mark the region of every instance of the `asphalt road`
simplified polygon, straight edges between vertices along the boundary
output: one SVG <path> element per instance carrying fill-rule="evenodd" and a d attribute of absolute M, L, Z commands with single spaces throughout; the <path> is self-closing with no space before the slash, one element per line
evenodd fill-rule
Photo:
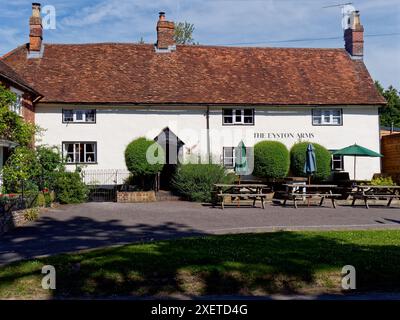
<path fill-rule="evenodd" d="M 361 206 L 357 207 L 341 206 L 337 208 L 312 206 L 296 208 L 267 205 L 265 210 L 258 208 L 227 208 L 223 210 L 199 204 L 179 201 L 138 204 L 100 203 L 91 203 L 63 206 L 43 212 L 38 220 L 16 229 L 0 237 L 0 265 L 19 260 L 62 253 L 122 244 L 201 235 L 275 231 L 280 230 L 295 230 L 394 229 L 400 228 L 400 208 L 374 207 L 368 210 Z"/>

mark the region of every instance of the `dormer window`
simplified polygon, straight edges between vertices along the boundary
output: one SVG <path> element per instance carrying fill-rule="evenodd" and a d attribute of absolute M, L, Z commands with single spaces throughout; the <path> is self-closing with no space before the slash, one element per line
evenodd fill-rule
<path fill-rule="evenodd" d="M 96 110 L 94 109 L 77 110 L 73 109 L 63 109 L 63 123 L 95 123 L 96 121 Z"/>

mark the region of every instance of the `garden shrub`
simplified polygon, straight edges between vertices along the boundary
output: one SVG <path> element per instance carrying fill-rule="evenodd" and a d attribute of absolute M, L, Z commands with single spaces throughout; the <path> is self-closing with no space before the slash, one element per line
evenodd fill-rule
<path fill-rule="evenodd" d="M 321 145 L 316 143 L 312 143 L 313 147 L 314 146 L 316 158 L 316 171 L 313 176 L 315 180 L 326 180 L 331 174 L 331 154 L 326 148 Z M 309 142 L 301 142 L 294 144 L 290 151 L 291 167 L 292 174 L 296 176 L 300 176 L 304 177 L 308 175 L 304 171 L 304 167 L 306 159 L 306 153 Z"/>
<path fill-rule="evenodd" d="M 373 178 L 370 182 L 369 185 L 386 186 L 395 186 L 396 184 L 390 176 L 387 177 L 381 176 Z"/>
<path fill-rule="evenodd" d="M 216 183 L 232 183 L 237 177 L 233 174 L 229 174 L 223 166 L 215 164 L 184 164 L 179 166 L 172 180 L 172 186 L 179 194 L 190 201 L 207 202 L 211 202 L 213 186 Z"/>
<path fill-rule="evenodd" d="M 39 192 L 36 199 L 36 206 L 40 207 L 44 207 L 46 206 L 46 202 L 45 195 L 41 192 Z"/>
<path fill-rule="evenodd" d="M 41 170 L 40 168 L 40 164 L 37 158 L 34 150 L 27 147 L 17 147 L 11 155 L 7 161 L 3 168 L 3 176 L 6 192 L 11 193 L 19 193 L 23 189 L 27 191 L 32 190 L 36 190 L 39 188 L 35 182 L 40 174 Z"/>
<path fill-rule="evenodd" d="M 62 157 L 58 149 L 54 147 L 38 146 L 36 149 L 36 156 L 40 165 L 40 179 L 41 189 L 47 188 L 53 189 L 54 185 L 55 177 L 58 172 L 64 170 L 64 164 L 62 160 Z"/>
<path fill-rule="evenodd" d="M 289 170 L 290 163 L 290 159 L 289 152 L 287 148 L 283 143 L 276 141 L 262 141 L 257 143 L 254 147 L 254 169 L 253 173 L 255 176 L 276 179 L 280 178 L 284 178 L 287 174 Z"/>
<path fill-rule="evenodd" d="M 33 221 L 37 220 L 39 216 L 39 212 L 38 208 L 29 208 L 31 209 L 27 209 L 24 214 L 24 219 L 27 221 Z"/>
<path fill-rule="evenodd" d="M 81 203 L 87 200 L 88 194 L 88 189 L 81 179 L 80 174 L 76 172 L 61 171 L 56 175 L 54 189 L 56 196 L 56 200 L 62 204 L 68 204 Z"/>
<path fill-rule="evenodd" d="M 127 147 L 125 151 L 125 160 L 127 168 L 131 172 L 133 180 L 139 180 L 142 188 L 145 188 L 145 181 L 152 176 L 153 176 L 162 170 L 164 165 L 164 154 L 163 150 L 157 143 L 152 140 L 149 140 L 143 137 L 141 137 L 131 142 Z M 148 149 L 153 146 L 158 146 L 157 150 L 154 151 L 154 156 L 162 160 L 161 163 L 149 163 L 146 156 Z"/>

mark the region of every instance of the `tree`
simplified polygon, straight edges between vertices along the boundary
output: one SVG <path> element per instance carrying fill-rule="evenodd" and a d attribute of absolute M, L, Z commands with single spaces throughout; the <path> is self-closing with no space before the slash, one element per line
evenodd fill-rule
<path fill-rule="evenodd" d="M 12 141 L 16 143 L 21 146 L 27 146 L 31 144 L 34 136 L 38 129 L 35 125 L 26 122 L 18 115 L 14 112 L 10 110 L 10 105 L 16 102 L 16 95 L 8 90 L 0 84 L 0 138 Z"/>
<path fill-rule="evenodd" d="M 390 86 L 385 90 L 381 84 L 376 80 L 375 84 L 379 92 L 383 95 L 387 102 L 387 105 L 382 107 L 379 109 L 380 117 L 380 123 L 382 126 L 391 127 L 392 125 L 396 127 L 400 127 L 400 98 L 399 91 L 392 86 Z"/>
<path fill-rule="evenodd" d="M 183 45 L 187 44 L 191 45 L 196 43 L 195 42 L 193 38 L 193 34 L 195 29 L 194 25 L 185 21 L 186 22 L 179 22 L 175 27 L 175 33 L 174 38 L 176 43 L 179 44 L 183 44 Z"/>

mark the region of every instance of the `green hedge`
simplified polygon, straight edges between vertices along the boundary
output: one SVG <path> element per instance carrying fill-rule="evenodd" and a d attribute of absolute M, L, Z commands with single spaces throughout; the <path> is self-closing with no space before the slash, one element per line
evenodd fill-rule
<path fill-rule="evenodd" d="M 315 151 L 317 168 L 316 172 L 313 176 L 315 180 L 324 180 L 328 178 L 331 174 L 331 153 L 324 147 L 316 143 L 311 143 L 314 147 Z M 298 176 L 307 176 L 304 172 L 304 168 L 306 156 L 306 152 L 309 142 L 302 142 L 294 144 L 290 151 L 291 163 L 291 170 L 293 175 Z"/>
<path fill-rule="evenodd" d="M 289 151 L 283 143 L 275 141 L 262 141 L 257 143 L 254 147 L 254 169 L 253 173 L 255 176 L 274 179 L 283 178 L 287 175 L 290 165 L 290 160 Z"/>
<path fill-rule="evenodd" d="M 184 164 L 179 166 L 173 178 L 172 183 L 173 188 L 182 196 L 190 201 L 207 202 L 211 202 L 212 198 L 211 193 L 213 189 L 213 184 L 218 183 L 232 183 L 236 178 L 234 174 L 228 174 L 223 166 L 215 164 Z"/>

